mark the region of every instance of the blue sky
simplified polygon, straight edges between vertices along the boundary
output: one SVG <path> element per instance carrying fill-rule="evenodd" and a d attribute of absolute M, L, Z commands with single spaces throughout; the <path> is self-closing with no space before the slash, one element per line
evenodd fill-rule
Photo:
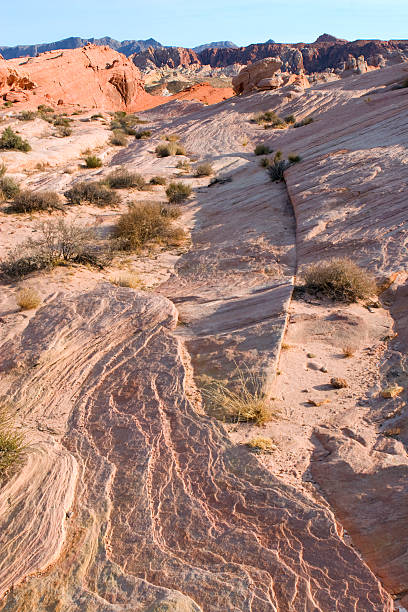
<path fill-rule="evenodd" d="M 197 0 L 119 0 L 115 4 L 114 0 L 37 0 L 1 0 L 0 45 L 28 44 L 55 41 L 69 36 L 98 37 L 108 35 L 118 39 L 142 39 L 152 37 L 167 45 L 192 46 L 211 41 L 231 40 L 240 46 L 273 38 L 278 42 L 311 42 L 321 33 L 326 32 L 351 40 L 359 38 L 408 38 L 408 0 Z"/>

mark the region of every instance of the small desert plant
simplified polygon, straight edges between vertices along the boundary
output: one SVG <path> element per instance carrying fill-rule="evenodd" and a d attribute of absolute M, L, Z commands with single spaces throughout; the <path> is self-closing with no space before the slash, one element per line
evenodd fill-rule
<path fill-rule="evenodd" d="M 110 144 L 114 145 L 115 146 L 127 146 L 128 142 L 127 136 L 125 135 L 127 134 L 120 130 L 114 130 L 112 135 L 109 140 Z"/>
<path fill-rule="evenodd" d="M 140 190 L 146 189 L 147 184 L 143 177 L 139 174 L 130 172 L 124 168 L 120 168 L 108 174 L 104 182 L 110 187 L 116 189 L 125 189 L 136 188 Z"/>
<path fill-rule="evenodd" d="M 286 116 L 284 119 L 285 123 L 290 124 L 294 124 L 296 121 L 296 119 L 294 115 L 293 114 Z"/>
<path fill-rule="evenodd" d="M 113 232 L 113 237 L 117 242 L 120 248 L 124 250 L 139 251 L 146 243 L 151 242 L 167 243 L 175 239 L 181 241 L 184 236 L 184 231 L 180 228 L 173 228 L 173 220 L 168 207 L 154 202 L 143 202 L 130 204 L 127 212 L 121 215 L 118 220 Z"/>
<path fill-rule="evenodd" d="M 333 258 L 329 260 L 310 265 L 304 273 L 305 286 L 308 292 L 314 294 L 321 293 L 332 299 L 349 303 L 372 296 L 376 291 L 376 284 L 372 275 L 366 270 L 360 267 L 353 261 L 347 258 Z"/>
<path fill-rule="evenodd" d="M 72 135 L 72 128 L 68 126 L 58 126 L 55 133 L 57 137 L 63 138 Z"/>
<path fill-rule="evenodd" d="M 202 163 L 204 164 L 199 164 L 195 169 L 195 175 L 197 178 L 202 177 L 210 176 L 215 173 L 212 164 L 210 163 Z"/>
<path fill-rule="evenodd" d="M 344 345 L 346 346 L 342 347 L 342 353 L 345 358 L 350 358 L 354 356 L 355 352 L 356 349 L 353 346 L 349 345 Z"/>
<path fill-rule="evenodd" d="M 120 276 L 113 278 L 111 282 L 116 285 L 121 287 L 125 287 L 134 289 L 142 287 L 142 282 L 137 274 L 133 272 L 129 272 L 120 275 Z"/>
<path fill-rule="evenodd" d="M 135 133 L 135 138 L 138 140 L 142 139 L 146 139 L 150 137 L 151 135 L 151 131 L 149 130 L 140 130 Z"/>
<path fill-rule="evenodd" d="M 34 111 L 27 110 L 23 110 L 17 117 L 18 120 L 23 121 L 30 121 L 34 120 L 37 116 L 37 113 Z"/>
<path fill-rule="evenodd" d="M 42 302 L 41 298 L 38 292 L 34 288 L 26 287 L 20 290 L 17 295 L 17 303 L 21 310 L 28 310 L 37 308 Z"/>
<path fill-rule="evenodd" d="M 36 192 L 28 190 L 25 190 L 18 193 L 14 198 L 11 207 L 12 211 L 18 213 L 41 212 L 45 211 L 60 210 L 63 208 L 60 197 L 56 192 L 50 191 L 40 191 Z"/>
<path fill-rule="evenodd" d="M 145 121 L 140 120 L 137 116 L 129 115 L 123 111 L 118 111 L 114 113 L 114 117 L 110 125 L 110 130 L 114 131 L 118 130 L 125 134 L 130 135 L 136 135 L 135 125 L 146 123 Z"/>
<path fill-rule="evenodd" d="M 171 141 L 167 144 L 161 144 L 157 146 L 155 150 L 157 157 L 165 157 L 177 155 L 185 155 L 185 149 L 181 145 L 176 142 Z"/>
<path fill-rule="evenodd" d="M 91 120 L 95 120 L 100 118 L 102 119 L 104 118 L 102 114 L 100 113 L 96 113 L 98 114 L 95 114 L 91 116 Z"/>
<path fill-rule="evenodd" d="M 265 129 L 272 128 L 283 128 L 287 127 L 286 122 L 273 111 L 267 111 L 263 113 L 260 113 L 254 116 L 251 121 L 256 123 L 259 125 L 264 125 Z"/>
<path fill-rule="evenodd" d="M 171 142 L 178 142 L 180 139 L 179 135 L 178 135 L 174 133 L 170 134 L 166 134 L 164 138 L 166 141 Z"/>
<path fill-rule="evenodd" d="M 181 182 L 171 182 L 166 190 L 166 194 L 170 203 L 180 203 L 186 200 L 192 193 L 192 188 L 191 186 Z"/>
<path fill-rule="evenodd" d="M 166 178 L 161 176 L 155 176 L 150 179 L 150 184 L 153 185 L 166 185 Z"/>
<path fill-rule="evenodd" d="M 37 108 L 39 112 L 44 113 L 50 113 L 54 112 L 54 109 L 51 107 L 47 106 L 43 104 L 42 104 L 37 107 Z"/>
<path fill-rule="evenodd" d="M 189 161 L 185 160 L 181 160 L 177 163 L 176 168 L 183 171 L 183 173 L 187 173 L 191 171 L 191 165 Z"/>
<path fill-rule="evenodd" d="M 70 204 L 78 205 L 83 202 L 87 202 L 101 207 L 106 206 L 113 206 L 119 203 L 120 199 L 118 195 L 101 182 L 97 181 L 91 182 L 79 182 L 75 184 L 68 190 L 64 194 Z"/>
<path fill-rule="evenodd" d="M 247 443 L 247 446 L 254 452 L 262 454 L 262 453 L 269 454 L 273 452 L 276 448 L 276 446 L 270 438 L 260 437 L 255 437 Z"/>
<path fill-rule="evenodd" d="M 9 108 L 13 106 L 13 102 L 9 101 L 5 101 L 4 103 L 4 107 Z"/>
<path fill-rule="evenodd" d="M 288 157 L 288 161 L 293 164 L 293 163 L 297 163 L 301 161 L 301 157 L 299 155 L 295 154 L 289 154 Z"/>
<path fill-rule="evenodd" d="M 263 155 L 267 155 L 271 153 L 272 151 L 269 146 L 268 146 L 264 144 L 258 144 L 255 148 L 254 152 L 256 156 Z"/>
<path fill-rule="evenodd" d="M 307 117 L 298 122 L 295 122 L 295 123 L 293 127 L 296 128 L 297 128 L 311 124 L 314 120 L 313 117 Z"/>
<path fill-rule="evenodd" d="M 269 164 L 268 169 L 269 174 L 272 181 L 284 181 L 284 173 L 286 169 L 290 166 L 290 162 L 284 160 L 274 159 L 272 163 Z"/>
<path fill-rule="evenodd" d="M 270 407 L 270 401 L 265 392 L 265 381 L 255 372 L 248 369 L 242 370 L 238 369 L 237 374 L 228 384 L 218 380 L 214 380 L 202 390 L 202 394 L 212 413 L 218 418 L 225 421 L 240 422 L 254 422 L 260 426 L 271 420 L 274 416 Z"/>
<path fill-rule="evenodd" d="M 3 132 L 0 138 L 0 149 L 13 150 L 19 150 L 25 152 L 31 151 L 31 147 L 27 140 L 23 140 L 20 136 L 11 129 L 11 127 L 7 127 Z"/>
<path fill-rule="evenodd" d="M 15 430 L 14 424 L 7 407 L 0 407 L 0 478 L 6 478 L 12 469 L 14 467 L 21 461 L 22 455 L 25 447 L 23 435 Z"/>
<path fill-rule="evenodd" d="M 96 250 L 94 243 L 94 233 L 92 229 L 71 223 L 67 223 L 63 220 L 44 223 L 40 228 L 40 236 L 36 239 L 29 239 L 24 242 L 9 255 L 7 260 L 1 262 L 0 267 L 3 273 L 12 278 L 21 278 L 33 272 L 51 268 L 68 263 L 80 263 L 93 265 L 101 267 L 103 263 L 101 253 Z"/>
<path fill-rule="evenodd" d="M 2 163 L 0 163 L 0 178 L 4 176 L 5 175 L 7 171 L 7 167 L 6 164 Z"/>
<path fill-rule="evenodd" d="M 71 121 L 68 117 L 61 115 L 56 115 L 53 122 L 54 126 L 69 127 L 71 122 Z"/>
<path fill-rule="evenodd" d="M 94 168 L 98 168 L 102 166 L 103 164 L 102 160 L 98 157 L 94 155 L 88 155 L 84 160 L 87 168 L 93 169 Z"/>
<path fill-rule="evenodd" d="M 0 201 L 2 198 L 8 200 L 14 197 L 19 193 L 20 189 L 19 185 L 13 178 L 6 176 L 1 177 L 0 173 Z"/>
<path fill-rule="evenodd" d="M 271 162 L 270 161 L 267 157 L 264 157 L 260 160 L 259 165 L 262 167 L 267 168 L 269 167 Z"/>

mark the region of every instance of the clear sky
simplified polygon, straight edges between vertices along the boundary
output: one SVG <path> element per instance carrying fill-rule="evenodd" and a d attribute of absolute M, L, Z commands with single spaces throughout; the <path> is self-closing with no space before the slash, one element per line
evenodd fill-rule
<path fill-rule="evenodd" d="M 56 41 L 70 36 L 93 37 L 97 38 L 108 35 L 119 40 L 154 38 L 163 44 L 168 45 L 192 47 L 202 43 L 229 39 L 239 45 L 261 42 L 271 38 L 278 42 L 311 42 L 324 32 L 351 40 L 359 38 L 401 39 L 408 38 L 408 0 L 197 0 L 81 0 L 0 0 L 0 45 L 30 44 Z"/>

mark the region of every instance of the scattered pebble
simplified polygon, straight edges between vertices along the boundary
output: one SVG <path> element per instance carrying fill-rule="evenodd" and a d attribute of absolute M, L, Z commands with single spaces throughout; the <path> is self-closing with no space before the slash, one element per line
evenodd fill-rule
<path fill-rule="evenodd" d="M 339 389 L 348 387 L 348 383 L 344 378 L 334 377 L 329 381 L 334 388 Z"/>

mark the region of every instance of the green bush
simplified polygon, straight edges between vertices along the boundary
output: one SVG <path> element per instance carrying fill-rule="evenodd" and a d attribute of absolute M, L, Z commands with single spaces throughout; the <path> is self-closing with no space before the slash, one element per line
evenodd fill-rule
<path fill-rule="evenodd" d="M 142 124 L 147 122 L 139 119 L 136 115 L 129 115 L 123 111 L 119 111 L 114 113 L 114 119 L 111 121 L 110 128 L 113 131 L 119 130 L 126 134 L 135 136 L 137 132 L 135 126 Z"/>
<path fill-rule="evenodd" d="M 74 205 L 78 205 L 83 202 L 87 202 L 91 204 L 94 204 L 100 207 L 117 205 L 120 201 L 120 199 L 117 194 L 109 189 L 103 182 L 94 181 L 92 182 L 79 182 L 75 184 L 68 190 L 64 194 L 70 204 Z"/>
<path fill-rule="evenodd" d="M 140 174 L 131 172 L 123 168 L 120 168 L 108 174 L 104 182 L 110 187 L 116 189 L 125 189 L 136 188 L 140 190 L 146 190 L 147 184 L 143 177 Z"/>
<path fill-rule="evenodd" d="M 288 157 L 289 162 L 293 163 L 297 163 L 301 161 L 301 157 L 299 155 L 295 154 L 289 154 Z"/>
<path fill-rule="evenodd" d="M 212 164 L 210 163 L 204 163 L 198 165 L 195 170 L 195 175 L 197 178 L 202 177 L 210 176 L 215 173 Z"/>
<path fill-rule="evenodd" d="M 270 166 L 270 160 L 266 157 L 264 157 L 260 160 L 259 165 L 262 167 L 266 168 Z"/>
<path fill-rule="evenodd" d="M 287 126 L 284 120 L 277 115 L 274 111 L 265 111 L 267 112 L 257 114 L 257 115 L 253 116 L 252 121 L 260 125 L 264 125 L 265 128 L 283 128 Z"/>
<path fill-rule="evenodd" d="M 174 216 L 167 206 L 152 202 L 143 202 L 130 204 L 127 212 L 121 215 L 118 220 L 113 232 L 113 237 L 122 250 L 138 251 L 147 243 L 152 241 L 156 242 L 169 244 L 173 241 L 182 241 L 185 237 L 184 231 L 180 228 L 173 227 L 173 220 Z"/>
<path fill-rule="evenodd" d="M 61 138 L 68 137 L 71 135 L 72 135 L 72 128 L 67 126 L 58 126 L 56 131 L 56 135 Z"/>
<path fill-rule="evenodd" d="M 304 274 L 305 287 L 309 293 L 316 294 L 320 293 L 334 300 L 340 301 L 348 303 L 355 302 L 359 299 L 367 298 L 375 294 L 377 289 L 374 277 L 366 270 L 360 267 L 353 261 L 347 258 L 334 258 L 311 265 L 307 268 Z"/>
<path fill-rule="evenodd" d="M 271 153 L 272 152 L 272 148 L 271 150 L 270 147 L 264 144 L 258 144 L 255 148 L 254 152 L 256 156 L 262 155 L 266 155 Z"/>
<path fill-rule="evenodd" d="M 18 193 L 14 198 L 11 207 L 12 211 L 18 213 L 42 212 L 46 211 L 61 210 L 63 207 L 59 196 L 56 192 L 50 191 L 36 191 L 25 190 Z"/>
<path fill-rule="evenodd" d="M 102 166 L 103 164 L 102 160 L 98 157 L 94 155 L 89 155 L 84 159 L 87 168 L 93 169 L 94 168 L 98 168 Z"/>
<path fill-rule="evenodd" d="M 68 117 L 61 115 L 57 115 L 59 116 L 55 116 L 54 121 L 54 126 L 70 127 L 71 121 Z"/>
<path fill-rule="evenodd" d="M 11 177 L 3 176 L 2 178 L 0 173 L 0 199 L 2 198 L 8 200 L 14 197 L 19 193 L 20 189 L 19 184 Z"/>
<path fill-rule="evenodd" d="M 192 193 L 192 187 L 182 182 L 171 182 L 166 190 L 166 194 L 170 203 L 180 203 L 186 200 Z"/>
<path fill-rule="evenodd" d="M 26 139 L 25 141 L 8 126 L 3 132 L 0 138 L 0 149 L 13 150 L 19 150 L 25 152 L 31 151 L 31 147 Z"/>
<path fill-rule="evenodd" d="M 296 121 L 295 115 L 291 114 L 284 118 L 285 123 L 290 124 L 294 124 Z"/>
<path fill-rule="evenodd" d="M 30 121 L 34 120 L 37 116 L 37 113 L 34 111 L 27 110 L 23 110 L 17 117 L 18 120 L 23 121 Z"/>

